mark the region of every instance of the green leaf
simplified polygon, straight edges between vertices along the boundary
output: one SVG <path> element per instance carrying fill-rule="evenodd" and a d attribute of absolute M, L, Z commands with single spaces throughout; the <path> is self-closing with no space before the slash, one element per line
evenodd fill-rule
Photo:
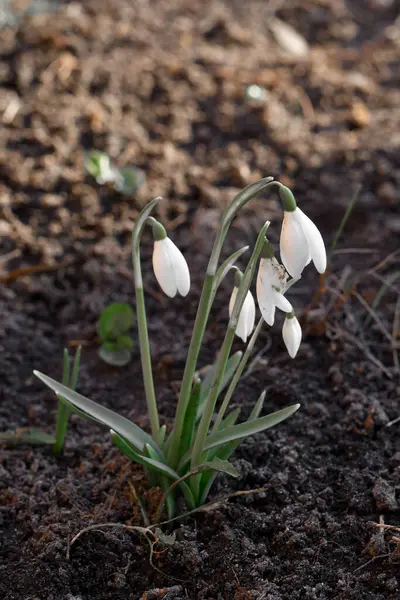
<path fill-rule="evenodd" d="M 241 409 L 239 407 L 231 411 L 223 420 L 220 426 L 221 431 L 222 430 L 235 424 L 239 416 L 240 412 Z"/>
<path fill-rule="evenodd" d="M 110 351 L 106 349 L 104 345 L 99 349 L 98 353 L 101 359 L 108 364 L 112 366 L 120 367 L 124 367 L 130 362 L 132 354 L 131 354 L 130 350 L 118 350 Z"/>
<path fill-rule="evenodd" d="M 225 429 L 213 432 L 207 436 L 203 450 L 205 451 L 236 440 L 240 440 L 273 427 L 289 417 L 298 410 L 301 404 L 295 404 L 265 416 L 247 422 L 234 425 Z M 182 458 L 177 471 L 181 471 L 191 458 L 189 451 Z"/>
<path fill-rule="evenodd" d="M 29 428 L 18 428 L 14 430 L 5 431 L 0 433 L 0 442 L 3 442 L 13 444 L 24 444 L 22 443 L 45 445 L 52 445 L 56 442 L 54 434 L 49 434 L 38 428 L 33 427 Z"/>
<path fill-rule="evenodd" d="M 236 422 L 239 416 L 240 412 L 240 408 L 236 408 L 230 413 L 225 418 L 222 422 L 219 429 L 220 430 L 233 426 Z M 217 447 L 208 451 L 207 455 L 209 460 L 213 459 L 215 457 L 219 457 L 221 448 Z M 234 448 L 232 450 L 226 458 L 233 452 Z M 230 446 L 234 444 L 234 442 L 230 442 Z M 240 442 L 236 442 L 237 446 Z"/>
<path fill-rule="evenodd" d="M 200 472 L 216 471 L 225 473 L 231 476 L 236 478 L 239 476 L 239 472 L 237 470 L 229 461 L 225 460 L 215 457 L 211 461 L 200 464 L 197 470 Z"/>
<path fill-rule="evenodd" d="M 216 276 L 215 287 L 218 287 L 222 281 L 236 262 L 249 248 L 249 246 L 245 246 L 235 252 L 229 257 L 223 263 L 218 269 Z"/>
<path fill-rule="evenodd" d="M 116 344 L 119 351 L 123 350 L 127 350 L 132 351 L 133 347 L 133 342 L 132 338 L 126 335 L 121 335 L 123 336 L 118 337 Z"/>
<path fill-rule="evenodd" d="M 112 438 L 114 443 L 119 448 L 121 452 L 133 461 L 144 466 L 150 470 L 155 471 L 175 480 L 179 479 L 179 475 L 167 465 L 156 458 L 149 457 L 138 453 L 124 438 L 114 431 L 111 431 Z M 145 450 L 151 449 L 152 453 L 155 451 L 148 445 L 146 445 Z M 154 455 L 157 456 L 155 452 Z"/>
<path fill-rule="evenodd" d="M 77 383 L 78 379 L 80 366 L 80 362 L 82 347 L 83 346 L 79 345 L 76 351 L 73 362 L 73 367 L 70 381 L 69 382 L 69 387 L 73 390 L 77 389 L 76 388 Z"/>
<path fill-rule="evenodd" d="M 221 384 L 220 393 L 224 390 L 229 383 L 233 376 L 240 362 L 243 353 L 239 351 L 234 354 L 228 359 L 223 378 Z M 207 398 L 210 391 L 211 385 L 213 379 L 215 368 L 214 364 L 208 371 L 201 385 L 201 389 L 200 398 L 199 408 L 197 412 L 197 421 L 201 416 L 204 409 L 204 404 Z"/>
<path fill-rule="evenodd" d="M 118 351 L 117 341 L 104 341 L 102 344 L 101 348 L 106 352 L 109 353 L 114 353 Z"/>
<path fill-rule="evenodd" d="M 245 438 L 256 433 L 264 431 L 278 424 L 289 417 L 298 410 L 301 404 L 295 404 L 265 416 L 249 421 L 231 426 L 222 430 L 211 433 L 206 439 L 204 450 L 206 450 L 226 443 L 232 441 Z"/>
<path fill-rule="evenodd" d="M 99 333 L 102 341 L 116 341 L 128 331 L 132 326 L 134 322 L 134 313 L 132 308 L 129 304 L 123 303 L 112 303 L 104 309 L 100 316 L 99 323 Z"/>
<path fill-rule="evenodd" d="M 140 450 L 144 449 L 146 443 L 156 448 L 155 442 L 148 434 L 132 422 L 107 408 L 100 405 L 78 393 L 70 389 L 53 379 L 38 371 L 34 371 L 34 375 L 36 376 L 51 389 L 56 393 L 60 395 L 72 405 L 74 409 L 76 408 L 95 420 L 113 430 L 123 437 L 130 443 Z"/>
<path fill-rule="evenodd" d="M 114 185 L 114 189 L 119 192 L 126 195 L 132 195 L 144 184 L 145 180 L 145 176 L 142 170 L 135 167 L 126 166 L 120 169 L 115 169 L 116 177 Z"/>
<path fill-rule="evenodd" d="M 195 425 L 196 417 L 200 399 L 201 385 L 201 381 L 199 380 L 194 384 L 186 411 L 181 440 L 180 441 L 180 456 L 184 455 L 191 445 L 193 440 L 193 434 Z"/>
<path fill-rule="evenodd" d="M 226 461 L 233 453 L 240 444 L 242 440 L 242 438 L 236 440 L 229 442 L 222 446 L 212 449 L 209 453 L 212 457 L 215 451 L 215 457 Z M 217 474 L 215 473 L 206 473 L 202 475 L 200 483 L 200 504 L 204 504 L 215 479 Z M 248 422 L 258 418 L 262 410 L 266 394 L 267 392 L 263 391 L 257 401 L 251 413 Z M 232 411 L 221 425 L 222 429 L 224 424 L 231 416 L 236 411 Z"/>
<path fill-rule="evenodd" d="M 266 395 L 266 391 L 264 390 L 260 395 L 250 415 L 248 420 L 249 422 L 254 420 L 258 418 L 262 410 L 264 403 Z"/>

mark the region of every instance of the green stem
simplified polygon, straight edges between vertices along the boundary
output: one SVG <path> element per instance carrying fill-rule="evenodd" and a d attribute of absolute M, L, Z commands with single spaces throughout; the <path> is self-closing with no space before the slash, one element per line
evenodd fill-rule
<path fill-rule="evenodd" d="M 175 415 L 175 425 L 172 432 L 168 458 L 171 465 L 176 465 L 179 461 L 179 441 L 181 437 L 187 407 L 190 397 L 193 379 L 196 369 L 198 357 L 208 318 L 216 288 L 216 275 L 222 247 L 232 221 L 237 212 L 253 197 L 270 186 L 275 184 L 272 177 L 267 177 L 249 185 L 237 195 L 224 211 L 219 230 L 216 237 L 210 258 L 197 312 L 183 377 Z"/>
<path fill-rule="evenodd" d="M 150 214 L 160 199 L 158 196 L 150 202 L 141 212 L 136 222 L 132 235 L 132 257 L 134 273 L 134 280 L 136 300 L 136 307 L 141 361 L 145 391 L 147 406 L 152 432 L 152 436 L 156 443 L 160 443 L 160 429 L 158 412 L 153 379 L 150 347 L 148 333 L 144 297 L 143 280 L 142 280 L 140 256 L 140 242 L 143 229 Z"/>
<path fill-rule="evenodd" d="M 209 428 L 225 370 L 235 335 L 235 328 L 228 327 L 222 347 L 219 356 L 217 363 L 213 380 L 210 391 L 202 417 L 200 421 L 193 446 L 191 464 L 191 469 L 194 469 L 201 463 L 204 444 Z"/>
<path fill-rule="evenodd" d="M 261 317 L 254 331 L 232 380 L 229 386 L 216 418 L 212 431 L 216 431 L 220 426 L 232 396 L 254 348 L 255 343 L 261 330 L 264 321 L 262 317 Z"/>
<path fill-rule="evenodd" d="M 266 222 L 259 233 L 253 252 L 245 271 L 236 298 L 220 353 L 217 361 L 209 395 L 206 401 L 205 407 L 199 424 L 193 447 L 191 461 L 191 468 L 194 469 L 200 464 L 202 457 L 203 449 L 221 386 L 222 380 L 233 342 L 238 321 L 241 310 L 253 278 L 259 256 L 263 247 L 265 239 L 265 235 L 270 222 Z"/>
<path fill-rule="evenodd" d="M 176 465 L 179 461 L 179 451 L 185 418 L 187 405 L 189 401 L 198 358 L 199 351 L 204 334 L 211 306 L 214 283 L 214 276 L 206 274 L 200 301 L 198 308 L 187 358 L 176 411 L 174 429 L 171 434 L 173 437 L 169 446 L 169 454 L 168 458 L 171 465 Z"/>

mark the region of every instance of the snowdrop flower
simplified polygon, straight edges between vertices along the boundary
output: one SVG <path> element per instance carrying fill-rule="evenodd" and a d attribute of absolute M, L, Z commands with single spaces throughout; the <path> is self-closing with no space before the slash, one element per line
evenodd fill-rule
<path fill-rule="evenodd" d="M 268 241 L 264 248 L 264 256 L 260 262 L 256 286 L 257 298 L 260 310 L 264 319 L 268 325 L 272 326 L 274 323 L 276 307 L 287 313 L 292 312 L 292 307 L 290 303 L 283 295 L 286 290 L 287 284 L 287 275 L 284 269 L 273 256 L 273 250 Z"/>
<path fill-rule="evenodd" d="M 282 332 L 283 339 L 288 352 L 291 358 L 295 357 L 299 349 L 302 337 L 302 331 L 299 322 L 295 316 L 293 312 L 287 314 L 283 327 Z"/>
<path fill-rule="evenodd" d="M 178 293 L 184 297 L 188 294 L 190 287 L 190 276 L 187 262 L 178 248 L 167 236 L 165 229 L 158 221 L 153 224 L 154 247 L 152 260 L 154 272 L 157 280 L 161 288 L 165 294 L 172 298 Z"/>
<path fill-rule="evenodd" d="M 300 277 L 304 268 L 312 260 L 316 268 L 319 273 L 324 273 L 326 269 L 326 252 L 324 243 L 321 234 L 316 226 L 297 206 L 292 192 L 284 186 L 280 186 L 279 191 L 284 207 L 284 216 L 280 239 L 280 252 L 282 262 L 286 269 L 292 277 L 296 278 Z"/>
<path fill-rule="evenodd" d="M 255 315 L 256 311 L 254 298 L 250 291 L 248 291 L 241 310 L 239 316 L 238 322 L 235 333 L 239 337 L 245 342 L 252 332 L 255 324 Z M 238 271 L 235 275 L 235 286 L 232 293 L 229 304 L 229 317 L 231 316 L 237 295 L 242 274 Z"/>

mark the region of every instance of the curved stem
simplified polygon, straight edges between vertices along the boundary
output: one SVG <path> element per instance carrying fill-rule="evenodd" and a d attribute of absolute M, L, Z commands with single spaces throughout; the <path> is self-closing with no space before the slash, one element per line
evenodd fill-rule
<path fill-rule="evenodd" d="M 134 273 L 134 279 L 136 302 L 136 308 L 139 338 L 140 352 L 146 399 L 153 438 L 157 444 L 160 442 L 160 429 L 157 405 L 155 394 L 151 360 L 151 356 L 147 325 L 140 257 L 140 242 L 143 229 L 151 212 L 161 198 L 155 198 L 143 209 L 138 218 L 132 233 L 132 257 Z"/>
<path fill-rule="evenodd" d="M 216 272 L 222 247 L 229 229 L 231 222 L 237 213 L 249 200 L 262 191 L 273 185 L 277 185 L 279 182 L 274 181 L 272 177 L 267 177 L 249 185 L 237 195 L 224 211 L 221 221 L 221 225 L 216 238 L 207 269 L 207 273 L 214 274 Z"/>
<path fill-rule="evenodd" d="M 172 465 L 176 465 L 179 461 L 179 441 L 181 437 L 187 406 L 189 400 L 198 357 L 213 299 L 215 278 L 223 244 L 232 220 L 239 209 L 247 203 L 253 197 L 275 183 L 272 177 L 267 177 L 249 185 L 237 195 L 223 213 L 221 225 L 216 237 L 207 269 L 193 330 L 176 410 L 174 428 L 171 434 L 172 438 L 169 447 L 169 460 Z"/>
<path fill-rule="evenodd" d="M 201 462 L 202 455 L 205 442 L 219 393 L 227 362 L 234 338 L 239 316 L 245 299 L 255 272 L 256 264 L 264 244 L 265 234 L 270 223 L 266 221 L 259 234 L 252 255 L 246 268 L 236 298 L 218 360 L 217 361 L 209 395 L 207 399 L 194 442 L 191 459 L 191 468 L 193 469 L 198 466 Z"/>
<path fill-rule="evenodd" d="M 232 396 L 249 359 L 253 350 L 255 344 L 264 322 L 263 318 L 261 317 L 255 329 L 244 353 L 233 378 L 231 381 L 220 408 L 213 427 L 213 431 L 217 431 L 220 426 Z"/>

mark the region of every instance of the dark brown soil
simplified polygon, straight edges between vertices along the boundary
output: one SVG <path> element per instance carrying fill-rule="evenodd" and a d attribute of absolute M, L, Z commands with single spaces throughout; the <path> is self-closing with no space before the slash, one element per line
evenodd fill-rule
<path fill-rule="evenodd" d="M 160 216 L 191 264 L 193 284 L 189 298 L 170 300 L 160 294 L 150 268 L 151 240 L 144 238 L 144 269 L 156 383 L 161 413 L 167 423 L 172 417 L 204 270 L 221 209 L 240 188 L 263 175 L 273 175 L 293 188 L 302 208 L 316 221 L 330 244 L 347 205 L 361 183 L 359 198 L 332 261 L 332 268 L 323 292 L 303 314 L 304 342 L 297 358 L 290 361 L 281 340 L 280 323 L 262 335 L 252 373 L 242 382 L 233 401 L 247 415 L 262 389 L 267 388 L 267 412 L 301 401 L 301 410 L 284 425 L 244 442 L 233 458 L 241 477 L 234 481 L 221 476 L 213 491 L 214 497 L 264 487 L 263 492 L 237 496 L 175 524 L 176 542 L 171 548 L 158 545 L 151 565 L 147 540 L 126 529 L 91 530 L 70 547 L 71 538 L 86 526 L 109 522 L 142 526 L 132 483 L 151 512 L 159 499 L 155 490 L 148 490 L 141 471 L 114 450 L 106 432 L 73 416 L 63 458 L 53 457 L 44 447 L 1 447 L 1 538 L 0 597 L 5 600 L 205 599 L 242 600 L 396 600 L 400 593 L 400 531 L 378 528 L 377 523 L 400 527 L 400 423 L 389 424 L 400 415 L 399 322 L 399 284 L 400 94 L 400 39 L 397 1 L 288 0 L 284 2 L 172 0 L 66 2 L 57 12 L 23 21 L 18 29 L 1 30 L 0 233 L 0 429 L 40 425 L 50 432 L 55 418 L 55 400 L 31 374 L 34 367 L 60 379 L 62 348 L 84 344 L 79 391 L 147 426 L 138 349 L 128 369 L 109 368 L 97 357 L 96 320 L 109 301 L 133 302 L 129 239 L 137 210 L 154 195 L 164 195 Z M 106 151 L 120 167 L 131 163 L 145 170 L 147 181 L 133 200 L 96 185 L 83 171 L 83 152 L 92 148 Z M 253 201 L 234 224 L 226 251 L 253 242 L 261 223 L 268 217 L 277 242 L 282 211 L 273 197 Z M 224 331 L 231 282 L 225 283 L 217 300 L 201 356 L 201 366 L 214 361 Z M 311 45 L 305 59 L 284 53 L 267 25 L 277 6 L 276 16 L 291 24 Z M 319 282 L 311 267 L 290 295 L 299 313 L 308 305 Z M 254 83 L 265 87 L 263 103 L 246 100 L 245 86 Z M 385 281 L 389 285 L 375 312 L 368 310 Z"/>

